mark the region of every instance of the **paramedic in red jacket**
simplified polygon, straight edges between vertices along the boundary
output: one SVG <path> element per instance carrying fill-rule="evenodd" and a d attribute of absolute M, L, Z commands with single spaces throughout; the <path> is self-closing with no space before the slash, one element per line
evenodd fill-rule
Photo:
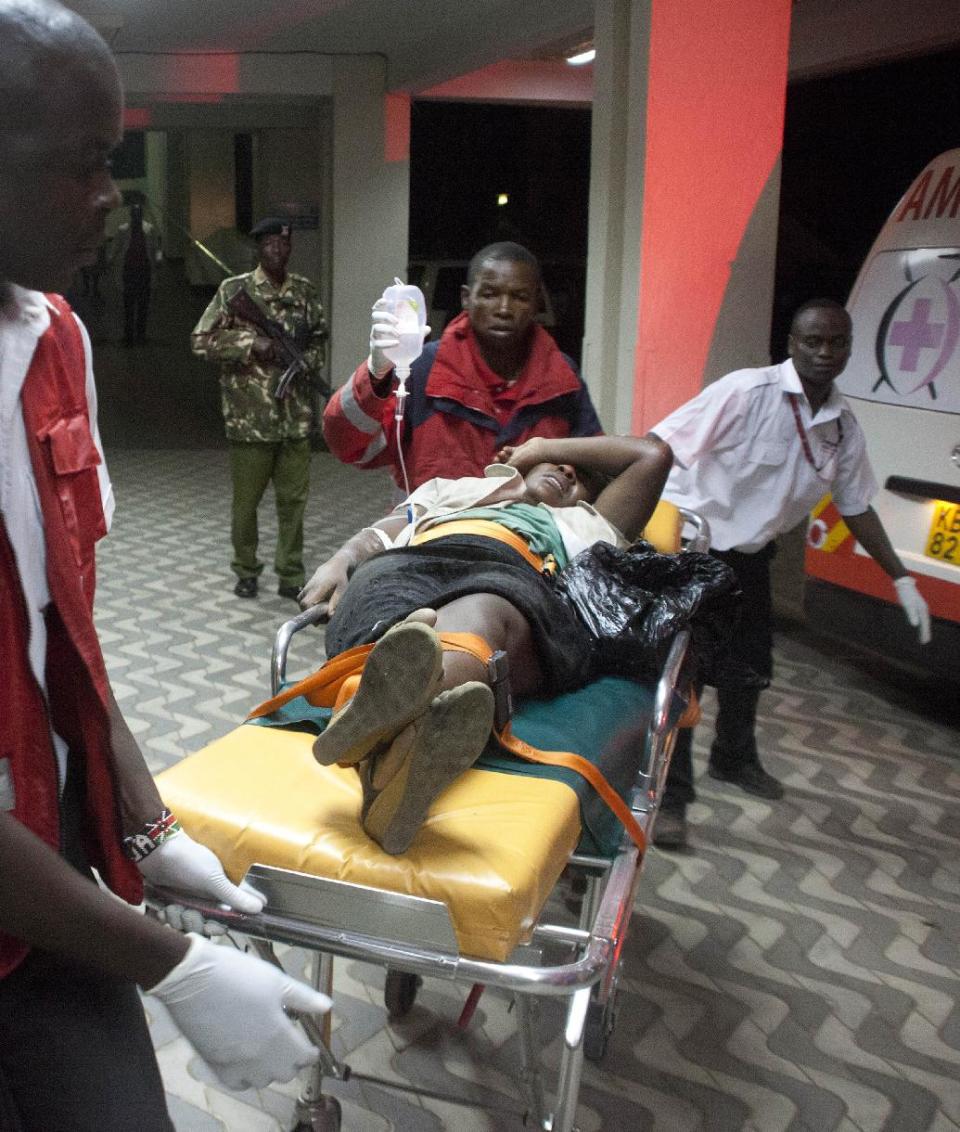
<path fill-rule="evenodd" d="M 369 356 L 331 399 L 324 414 L 324 436 L 332 452 L 343 462 L 362 469 L 388 467 L 398 487 L 406 493 L 433 477 L 453 478 L 481 474 L 505 445 L 515 446 L 532 437 L 559 438 L 597 435 L 603 432 L 586 387 L 570 358 L 561 353 L 550 335 L 535 322 L 540 300 L 540 268 L 535 256 L 517 243 L 501 242 L 485 247 L 472 258 L 461 294 L 463 310 L 436 341 L 428 343 L 411 369 L 402 430 L 403 459 L 409 483 L 405 484 L 397 447 L 393 366 L 382 351 L 396 343 L 394 317 L 377 301 L 373 308 Z"/>
<path fill-rule="evenodd" d="M 156 994 L 190 1042 L 224 1081 L 237 1089 L 290 1078 L 317 1054 L 283 1008 L 319 1012 L 330 1001 L 258 960 L 195 935 L 188 938 L 129 907 L 142 899 L 143 881 L 191 892 L 249 913 L 261 910 L 263 897 L 229 883 L 215 854 L 190 838 L 166 810 L 111 690 L 94 625 L 95 542 L 107 533 L 114 502 L 97 430 L 89 338 L 65 301 L 47 292 L 66 287 L 75 271 L 95 260 L 108 212 L 120 202 L 109 171 L 109 154 L 122 138 L 122 97 L 110 49 L 85 21 L 53 0 L 5 0 L 0 6 L 0 789 L 0 1127 L 6 1132 L 69 1129 L 73 1132 L 173 1132 L 137 988 Z"/>

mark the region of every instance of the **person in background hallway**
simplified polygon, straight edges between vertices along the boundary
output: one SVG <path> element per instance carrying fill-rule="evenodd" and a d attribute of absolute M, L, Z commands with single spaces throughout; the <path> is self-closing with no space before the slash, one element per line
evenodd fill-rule
<path fill-rule="evenodd" d="M 129 906 L 142 900 L 144 879 L 255 914 L 264 899 L 230 883 L 214 853 L 190 838 L 168 813 L 111 690 L 93 620 L 96 541 L 107 533 L 114 501 L 99 439 L 89 337 L 57 290 L 96 258 L 108 213 L 120 200 L 109 171 L 109 156 L 122 134 L 122 95 L 110 50 L 88 23 L 53 0 L 2 0 L 0 18 L 0 671 L 0 1113 L 3 1132 L 173 1132 L 137 986 L 156 995 L 197 1051 L 230 1087 L 242 1088 L 290 1078 L 317 1053 L 284 1009 L 315 1013 L 329 1009 L 329 1000 L 260 960 L 202 938 L 181 934 Z"/>
<path fill-rule="evenodd" d="M 539 262 L 525 247 L 509 241 L 483 247 L 472 259 L 461 294 L 463 310 L 445 329 L 439 341 L 429 342 L 411 369 L 402 432 L 404 458 L 410 491 L 434 477 L 480 476 L 504 446 L 515 446 L 532 437 L 558 438 L 592 436 L 603 432 L 588 392 L 572 360 L 561 353 L 548 333 L 534 321 L 540 305 L 541 281 Z M 338 460 L 362 469 L 388 467 L 399 490 L 407 493 L 397 447 L 393 366 L 383 351 L 396 344 L 395 319 L 379 299 L 373 306 L 369 356 L 330 400 L 324 414 L 324 438 Z"/>
<path fill-rule="evenodd" d="M 926 603 L 894 550 L 870 502 L 877 489 L 861 429 L 847 403 L 833 385 L 849 359 L 852 337 L 851 319 L 839 302 L 816 298 L 800 306 L 792 318 L 788 359 L 776 366 L 738 370 L 715 382 L 650 430 L 673 448 L 675 461 L 663 497 L 700 513 L 710 522 L 713 553 L 734 568 L 744 593 L 742 620 L 733 642 L 733 655 L 744 671 L 755 674 L 739 685 L 719 687 L 716 731 L 707 773 L 762 798 L 779 799 L 784 794 L 781 784 L 761 766 L 754 733 L 759 692 L 770 683 L 772 664 L 770 561 L 775 553 L 774 538 L 798 525 L 827 491 L 857 541 L 890 576 L 899 602 L 924 644 L 930 639 L 930 620 Z M 653 840 L 662 848 L 679 848 L 686 843 L 686 805 L 694 799 L 691 731 L 683 730 L 674 752 Z"/>
<path fill-rule="evenodd" d="M 84 266 L 80 271 L 80 292 L 82 297 L 91 299 L 98 308 L 103 303 L 103 297 L 100 290 L 100 284 L 103 277 L 108 268 L 107 244 L 105 240 L 98 249 L 95 263 L 91 266 Z"/>
<path fill-rule="evenodd" d="M 254 271 L 224 280 L 191 335 L 192 349 L 198 356 L 220 363 L 222 405 L 229 445 L 233 490 L 231 531 L 234 554 L 232 568 L 237 577 L 233 592 L 240 598 L 256 598 L 263 564 L 257 557 L 258 537 L 257 508 L 269 482 L 274 481 L 278 524 L 275 564 L 279 595 L 296 600 L 305 578 L 303 558 L 303 523 L 309 487 L 310 435 L 314 425 L 314 398 L 311 378 L 324 365 L 327 330 L 323 309 L 313 284 L 307 278 L 286 271 L 291 251 L 291 227 L 289 221 L 273 218 L 262 221 L 250 232 L 258 244 L 259 264 Z M 231 309 L 230 301 L 243 289 L 266 316 L 280 326 L 303 354 L 308 370 L 295 378 L 286 397 L 277 397 L 278 384 L 287 366 L 273 339 Z"/>
<path fill-rule="evenodd" d="M 138 203 L 131 206 L 129 221 L 120 225 L 114 238 L 112 253 L 115 264 L 119 265 L 123 303 L 124 323 L 123 343 L 126 347 L 146 341 L 146 330 L 155 266 L 161 259 L 159 240 L 153 225 L 143 219 L 143 207 Z"/>

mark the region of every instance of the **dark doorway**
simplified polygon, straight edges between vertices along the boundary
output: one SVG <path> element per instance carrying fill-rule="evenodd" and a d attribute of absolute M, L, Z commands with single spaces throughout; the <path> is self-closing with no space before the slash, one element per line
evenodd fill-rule
<path fill-rule="evenodd" d="M 790 314 L 805 299 L 822 294 L 844 302 L 870 246 L 901 195 L 930 159 L 960 143 L 960 49 L 909 59 L 791 85 L 787 94 L 775 302 L 771 346 L 774 357 L 783 357 Z"/>
<path fill-rule="evenodd" d="M 410 199 L 410 260 L 422 270 L 465 273 L 466 263 L 481 246 L 497 240 L 512 239 L 528 247 L 542 261 L 548 297 L 548 327 L 563 351 L 579 360 L 583 330 L 590 168 L 591 114 L 589 108 L 504 106 L 438 102 L 414 102 L 411 120 Z"/>
<path fill-rule="evenodd" d="M 235 201 L 235 226 L 241 232 L 248 233 L 253 225 L 253 141 L 251 133 L 239 133 L 234 135 Z"/>

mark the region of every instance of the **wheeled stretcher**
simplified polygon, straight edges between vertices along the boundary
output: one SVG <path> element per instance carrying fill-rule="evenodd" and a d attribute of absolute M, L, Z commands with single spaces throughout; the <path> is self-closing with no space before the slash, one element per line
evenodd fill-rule
<path fill-rule="evenodd" d="M 518 1101 L 512 1112 L 518 1123 L 555 1132 L 573 1132 L 584 1055 L 599 1060 L 613 1026 L 618 967 L 639 883 L 646 840 L 651 836 L 676 730 L 687 703 L 679 684 L 690 633 L 676 634 L 658 683 L 649 687 L 610 677 L 552 701 L 518 706 L 513 732 L 544 748 L 557 735 L 564 750 L 577 750 L 603 767 L 608 753 L 621 768 L 629 749 L 629 804 L 634 826 L 633 838 L 566 780 L 512 773 L 496 759 L 464 773 L 434 802 L 424 825 L 404 857 L 389 856 L 365 835 L 359 824 L 361 789 L 356 770 L 317 765 L 311 750 L 315 732 L 298 727 L 243 725 L 159 776 L 160 793 L 190 834 L 216 851 L 233 881 L 246 878 L 268 898 L 260 915 L 244 915 L 176 893 L 154 891 L 152 902 L 182 904 L 246 937 L 262 956 L 278 963 L 273 946 L 287 944 L 318 952 L 313 974 L 316 985 L 329 990 L 334 956 L 355 958 L 387 967 L 386 1004 L 392 1016 L 409 1009 L 424 976 L 505 989 L 514 995 L 522 1058 Z M 330 1051 L 329 1027 L 302 1020 L 320 1050 L 320 1062 L 298 1105 L 296 1132 L 333 1132 L 340 1127 L 339 1105 L 323 1091 L 323 1079 L 347 1079 L 352 1071 Z M 559 1078 L 551 1101 L 540 1070 L 537 999 L 548 996 L 566 1001 Z M 709 536 L 700 517 L 662 505 L 647 536 L 662 549 L 678 549 L 681 523 L 692 533 L 686 548 L 705 551 Z M 543 908 L 565 868 L 581 879 L 583 898 L 578 923 L 544 923 Z M 309 610 L 279 628 L 271 664 L 274 694 L 284 685 L 288 650 L 294 634 L 317 619 Z M 461 1097 L 442 1095 L 444 1101 L 467 1104 Z"/>

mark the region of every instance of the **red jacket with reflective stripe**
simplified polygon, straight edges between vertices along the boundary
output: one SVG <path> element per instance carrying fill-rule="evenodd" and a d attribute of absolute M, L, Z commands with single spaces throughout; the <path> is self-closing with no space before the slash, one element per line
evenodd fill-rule
<path fill-rule="evenodd" d="M 515 446 L 534 436 L 553 438 L 596 435 L 603 432 L 588 392 L 571 359 L 561 352 L 549 334 L 537 325 L 533 325 L 527 363 L 515 384 L 498 388 L 490 383 L 492 375 L 483 373 L 467 315 L 462 313 L 447 326 L 439 342 L 429 342 L 412 366 L 402 427 L 403 453 L 411 490 L 433 477 L 479 476 L 504 445 Z M 365 361 L 329 401 L 324 414 L 324 437 L 337 459 L 360 468 L 389 467 L 397 486 L 404 487 L 397 450 L 394 394 L 382 399 L 374 391 Z"/>
<path fill-rule="evenodd" d="M 0 805 L 55 850 L 60 844 L 59 791 L 56 758 L 47 721 L 83 757 L 86 773 L 88 852 L 90 862 L 113 891 L 133 903 L 142 899 L 142 882 L 136 866 L 122 854 L 119 803 L 114 779 L 109 733 L 107 676 L 93 621 L 95 574 L 94 545 L 106 531 L 96 467 L 100 460 L 91 432 L 86 395 L 84 341 L 65 301 L 51 297 L 58 313 L 51 313 L 51 325 L 39 341 L 23 387 L 22 403 L 28 443 L 43 516 L 49 590 L 47 669 L 49 712 L 28 661 L 29 622 L 16 561 L 0 516 L 0 631 L 4 660 L 0 691 Z M 22 961 L 29 948 L 19 940 L 0 933 L 0 978 Z"/>

